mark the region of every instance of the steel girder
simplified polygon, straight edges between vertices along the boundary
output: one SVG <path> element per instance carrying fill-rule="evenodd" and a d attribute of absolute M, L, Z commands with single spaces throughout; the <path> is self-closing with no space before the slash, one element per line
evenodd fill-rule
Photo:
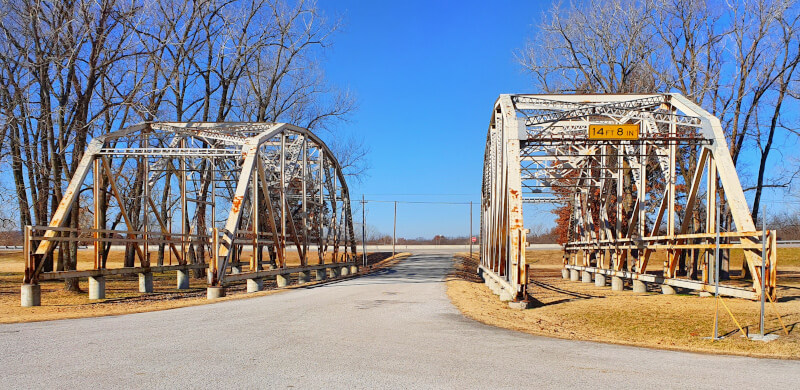
<path fill-rule="evenodd" d="M 40 280 L 111 274 L 137 273 L 176 268 L 208 268 L 210 286 L 221 286 L 234 268 L 238 280 L 250 273 L 257 274 L 266 262 L 273 268 L 287 268 L 286 254 L 288 244 L 299 253 L 300 270 L 330 263 L 345 265 L 352 262 L 356 251 L 348 188 L 340 164 L 324 142 L 308 130 L 284 123 L 192 123 L 147 122 L 94 138 L 83 156 L 49 225 L 25 228 L 26 266 L 24 284 L 36 284 Z M 69 241 L 89 242 L 95 246 L 95 264 L 92 270 L 42 272 L 44 261 L 58 245 Z M 140 266 L 121 270 L 107 270 L 101 256 L 109 243 L 133 245 Z M 75 229 L 66 227 L 71 209 L 78 203 L 93 206 L 94 226 Z M 166 245 L 179 263 L 175 266 L 150 266 L 150 245 Z M 112 209 L 124 220 L 125 230 L 110 229 L 104 222 Z M 253 249 L 248 270 L 243 270 L 240 255 L 245 247 Z M 153 198 L 156 193 L 168 202 L 166 219 Z M 263 261 L 263 249 L 268 249 L 270 261 Z M 309 255 L 309 247 L 316 247 L 317 256 Z"/>
<path fill-rule="evenodd" d="M 715 208 L 717 201 L 725 204 L 734 224 L 722 236 L 722 249 L 742 248 L 745 256 L 745 266 L 754 277 L 752 287 L 725 286 L 722 294 L 755 299 L 761 295 L 761 261 L 766 258 L 765 283 L 769 294 L 775 296 L 775 231 L 766 232 L 766 253 L 762 253 L 762 232 L 756 231 L 718 119 L 680 94 L 608 95 L 501 95 L 495 103 L 487 136 L 483 173 L 481 223 L 481 272 L 496 280 L 514 301 L 526 299 L 527 277 L 522 202 L 564 202 L 570 206 L 569 238 L 565 244 L 565 267 L 707 291 L 712 288 L 711 270 L 714 264 Z M 639 140 L 591 140 L 587 135 L 591 124 L 639 124 Z M 689 256 L 702 264 L 703 275 L 700 281 L 690 280 L 678 265 Z M 648 261 L 655 251 L 667 252 L 662 273 L 656 276 L 646 274 Z M 679 171 L 677 159 L 691 159 L 694 163 L 680 164 L 695 171 Z"/>

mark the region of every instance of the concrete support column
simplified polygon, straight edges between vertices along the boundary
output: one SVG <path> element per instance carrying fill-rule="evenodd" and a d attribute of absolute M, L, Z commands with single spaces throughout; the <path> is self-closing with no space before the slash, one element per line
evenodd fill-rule
<path fill-rule="evenodd" d="M 291 274 L 280 274 L 276 275 L 276 282 L 278 287 L 285 287 L 289 285 L 290 275 Z"/>
<path fill-rule="evenodd" d="M 662 284 L 661 286 L 662 294 L 667 295 L 672 295 L 676 294 L 676 293 L 675 289 L 671 286 L 670 285 Z"/>
<path fill-rule="evenodd" d="M 562 268 L 562 277 L 565 281 L 566 280 L 570 278 L 570 270 L 569 270 L 566 268 Z"/>
<path fill-rule="evenodd" d="M 633 286 L 633 292 L 638 293 L 646 293 L 647 289 L 646 285 L 643 281 L 634 279 L 632 282 Z"/>
<path fill-rule="evenodd" d="M 513 297 L 511 293 L 506 290 L 501 288 L 499 294 L 499 299 L 503 302 L 508 302 L 513 300 Z"/>
<path fill-rule="evenodd" d="M 350 266 L 350 273 L 353 274 L 353 275 L 358 273 L 358 266 L 354 265 L 352 266 Z"/>
<path fill-rule="evenodd" d="M 38 284 L 23 284 L 21 287 L 21 306 L 24 307 L 41 306 L 41 286 Z"/>
<path fill-rule="evenodd" d="M 620 277 L 616 276 L 612 276 L 611 281 L 611 286 L 613 291 L 623 291 L 624 289 L 624 280 Z"/>
<path fill-rule="evenodd" d="M 578 281 L 579 279 L 579 274 L 578 270 L 574 269 L 570 269 L 570 280 L 573 281 Z"/>
<path fill-rule="evenodd" d="M 341 276 L 348 276 L 349 274 L 349 268 L 345 266 L 346 267 L 341 267 Z"/>
<path fill-rule="evenodd" d="M 302 271 L 298 273 L 298 284 L 304 284 L 309 282 L 310 280 L 310 271 Z"/>
<path fill-rule="evenodd" d="M 189 274 L 189 270 L 187 269 L 181 269 L 177 270 L 176 282 L 177 286 L 176 288 L 180 290 L 181 289 L 188 289 L 190 280 Z"/>
<path fill-rule="evenodd" d="M 207 287 L 207 299 L 211 300 L 221 298 L 221 297 L 225 297 L 226 294 L 225 287 L 217 286 L 211 286 Z"/>
<path fill-rule="evenodd" d="M 595 274 L 595 285 L 600 287 L 605 286 L 606 282 L 606 277 L 605 275 L 598 272 L 596 273 Z"/>
<path fill-rule="evenodd" d="M 105 299 L 105 276 L 98 276 L 96 277 L 89 277 L 89 299 L 93 300 L 98 299 Z"/>
<path fill-rule="evenodd" d="M 582 271 L 581 274 L 581 282 L 584 283 L 591 283 L 592 281 L 592 274 L 587 271 Z"/>
<path fill-rule="evenodd" d="M 326 279 L 326 273 L 324 269 L 319 269 L 315 270 L 315 280 L 317 281 L 321 281 Z"/>
<path fill-rule="evenodd" d="M 329 276 L 329 277 L 334 278 L 339 277 L 339 269 L 335 267 L 330 267 L 332 268 L 328 268 Z"/>
<path fill-rule="evenodd" d="M 492 278 L 489 279 L 489 283 L 488 285 L 491 291 L 495 294 L 499 294 L 500 289 L 500 285 L 497 281 Z"/>
<path fill-rule="evenodd" d="M 531 303 L 527 301 L 515 301 L 517 302 L 511 301 L 513 302 L 508 302 L 509 307 L 513 309 L 524 310 L 524 309 L 528 309 L 532 307 Z"/>
<path fill-rule="evenodd" d="M 153 276 L 152 272 L 145 272 L 143 273 L 139 273 L 139 293 L 153 293 Z"/>
<path fill-rule="evenodd" d="M 241 266 L 238 264 L 233 264 L 235 265 L 231 265 L 231 274 L 240 274 L 241 272 Z"/>
<path fill-rule="evenodd" d="M 247 279 L 247 291 L 248 293 L 252 293 L 260 291 L 263 287 L 263 279 L 261 278 L 253 278 L 251 279 Z"/>

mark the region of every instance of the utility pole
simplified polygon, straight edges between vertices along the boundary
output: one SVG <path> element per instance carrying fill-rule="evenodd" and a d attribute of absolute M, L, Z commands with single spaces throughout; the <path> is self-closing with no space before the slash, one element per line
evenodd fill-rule
<path fill-rule="evenodd" d="M 366 233 L 365 210 L 365 196 L 366 195 L 362 194 L 362 244 L 363 266 L 367 266 L 366 239 Z"/>
<path fill-rule="evenodd" d="M 474 202 L 470 201 L 470 209 L 469 207 L 470 215 L 469 219 L 470 223 L 470 225 L 469 232 L 470 230 L 469 238 L 470 254 L 470 258 L 472 257 L 473 249 L 473 239 L 472 241 L 473 235 L 473 230 L 472 232 L 473 226 L 473 203 Z"/>
<path fill-rule="evenodd" d="M 396 230 L 397 210 L 397 201 L 394 201 L 394 214 L 393 235 L 392 245 L 393 249 L 393 256 L 397 255 L 396 254 L 396 247 L 395 249 L 396 241 Z"/>

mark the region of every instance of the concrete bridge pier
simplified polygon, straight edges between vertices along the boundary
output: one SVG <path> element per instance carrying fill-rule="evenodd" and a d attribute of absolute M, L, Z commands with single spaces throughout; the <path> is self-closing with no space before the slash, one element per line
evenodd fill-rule
<path fill-rule="evenodd" d="M 326 279 L 326 273 L 324 269 L 319 269 L 315 270 L 315 280 L 317 281 L 321 281 Z"/>
<path fill-rule="evenodd" d="M 153 276 L 152 272 L 144 272 L 138 274 L 139 278 L 139 293 L 153 293 L 154 289 L 153 288 Z"/>
<path fill-rule="evenodd" d="M 645 293 L 647 292 L 647 288 L 646 283 L 640 280 L 633 279 L 635 280 L 632 281 L 633 287 L 633 292 L 638 293 Z"/>
<path fill-rule="evenodd" d="M 298 273 L 298 284 L 304 284 L 309 282 L 310 280 L 310 271 L 302 271 Z"/>
<path fill-rule="evenodd" d="M 105 276 L 97 276 L 95 277 L 89 277 L 89 299 L 92 300 L 101 299 L 105 299 Z"/>
<path fill-rule="evenodd" d="M 181 290 L 184 289 L 188 289 L 190 280 L 189 275 L 189 270 L 187 269 L 178 269 L 177 272 L 176 281 L 177 289 Z"/>
<path fill-rule="evenodd" d="M 332 268 L 328 268 L 329 276 L 331 278 L 335 278 L 339 277 L 339 269 L 335 267 L 330 267 Z"/>
<path fill-rule="evenodd" d="M 606 285 L 606 276 L 603 274 L 598 272 L 596 273 L 595 274 L 595 286 L 602 287 Z"/>
<path fill-rule="evenodd" d="M 578 270 L 572 269 L 570 269 L 570 280 L 573 281 L 578 281 L 579 279 L 579 274 Z"/>
<path fill-rule="evenodd" d="M 349 269 L 346 265 L 345 267 L 341 267 L 340 275 L 343 276 L 348 276 L 349 274 Z"/>
<path fill-rule="evenodd" d="M 591 283 L 592 281 L 592 274 L 587 271 L 582 271 L 581 274 L 581 282 L 584 283 Z"/>
<path fill-rule="evenodd" d="M 278 287 L 285 287 L 289 285 L 290 281 L 290 274 L 280 274 L 276 275 L 276 282 Z"/>
<path fill-rule="evenodd" d="M 247 279 L 247 291 L 248 293 L 252 293 L 260 291 L 263 287 L 263 279 L 261 278 L 253 278 L 251 279 Z"/>
<path fill-rule="evenodd" d="M 613 291 L 623 291 L 624 289 L 624 280 L 620 277 L 616 276 L 612 276 L 611 281 L 612 292 Z"/>
<path fill-rule="evenodd" d="M 225 287 L 221 286 L 211 286 L 207 287 L 207 299 L 210 300 L 218 299 L 224 297 L 225 297 L 226 294 Z"/>
<path fill-rule="evenodd" d="M 570 278 L 570 270 L 569 270 L 566 268 L 562 268 L 562 279 L 566 280 Z"/>
<path fill-rule="evenodd" d="M 41 306 L 41 286 L 38 284 L 23 284 L 21 288 L 21 306 L 26 307 Z"/>

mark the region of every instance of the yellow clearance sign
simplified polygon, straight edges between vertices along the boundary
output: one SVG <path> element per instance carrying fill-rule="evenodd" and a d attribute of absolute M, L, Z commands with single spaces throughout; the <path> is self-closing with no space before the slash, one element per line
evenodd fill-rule
<path fill-rule="evenodd" d="M 602 124 L 593 125 L 595 124 L 589 126 L 589 139 L 596 140 L 638 140 L 640 132 L 640 124 Z"/>

